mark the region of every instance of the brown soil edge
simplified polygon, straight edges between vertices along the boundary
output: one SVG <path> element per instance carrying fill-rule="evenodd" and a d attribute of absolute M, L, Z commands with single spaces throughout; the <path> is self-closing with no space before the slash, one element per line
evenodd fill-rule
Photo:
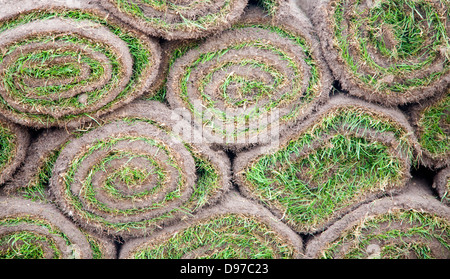
<path fill-rule="evenodd" d="M 317 36 L 313 33 L 313 27 L 309 20 L 303 12 L 297 8 L 293 2 L 289 1 L 280 6 L 273 17 L 269 17 L 262 8 L 255 6 L 251 6 L 247 7 L 243 15 L 237 24 L 262 24 L 282 27 L 283 29 L 293 33 L 305 39 L 308 44 L 321 75 L 319 83 L 321 87 L 319 95 L 306 107 L 302 109 L 302 114 L 293 121 L 289 122 L 284 125 L 275 127 L 282 131 L 286 131 L 297 122 L 304 120 L 320 106 L 326 102 L 332 89 L 332 85 L 333 79 L 329 68 L 325 61 L 321 52 Z M 272 141 L 274 136 L 268 132 L 245 139 L 246 143 L 241 143 L 237 142 L 231 143 L 223 143 L 223 138 L 213 135 L 207 131 L 194 120 L 192 124 L 198 129 L 203 131 L 205 138 L 210 141 L 211 145 L 214 149 L 221 149 L 236 152 L 262 145 L 268 144 Z M 187 120 L 191 121 L 193 117 L 192 113 L 189 109 L 185 107 L 185 103 L 180 96 L 177 96 L 170 84 L 177 84 L 174 80 L 175 72 L 182 70 L 183 63 L 186 58 L 180 57 L 174 64 L 174 70 L 169 74 L 168 81 L 167 95 L 166 98 L 171 108 L 181 112 L 180 114 L 185 115 Z M 209 37 L 204 43 L 214 44 L 218 41 L 213 37 Z M 192 55 L 192 50 L 185 54 L 185 57 Z M 196 53 L 201 50 L 195 49 Z"/>
<path fill-rule="evenodd" d="M 260 205 L 254 203 L 243 197 L 238 192 L 231 190 L 220 203 L 187 219 L 180 223 L 174 226 L 168 227 L 163 230 L 156 233 L 149 237 L 132 239 L 125 242 L 120 251 L 119 255 L 119 259 L 124 259 L 131 258 L 135 252 L 150 242 L 159 241 L 166 238 L 179 231 L 192 226 L 204 220 L 225 214 L 242 214 L 254 217 L 274 229 L 272 230 L 280 235 L 282 239 L 294 249 L 294 258 L 303 258 L 303 242 L 300 236 L 294 232 L 266 209 Z"/>
<path fill-rule="evenodd" d="M 43 130 L 41 134 L 36 138 L 32 140 L 24 160 L 26 163 L 21 166 L 14 175 L 12 179 L 8 182 L 2 190 L 4 194 L 10 195 L 19 189 L 29 187 L 36 182 L 36 177 L 45 160 L 52 152 L 61 148 L 63 144 L 72 139 L 74 136 L 66 130 L 62 129 L 51 129 L 47 130 Z"/>
<path fill-rule="evenodd" d="M 205 205 L 195 210 L 194 213 L 217 203 L 225 192 L 229 191 L 231 184 L 230 180 L 231 176 L 231 163 L 224 152 L 214 152 L 207 145 L 191 143 L 194 137 L 197 141 L 200 136 L 197 131 L 191 129 L 189 123 L 177 118 L 177 114 L 173 120 L 173 114 L 168 108 L 161 103 L 154 101 L 135 100 L 136 101 L 107 115 L 101 119 L 101 123 L 106 124 L 126 118 L 139 118 L 152 120 L 171 131 L 175 127 L 181 127 L 187 131 L 178 133 L 175 130 L 175 134 L 179 136 L 191 146 L 193 151 L 197 153 L 205 159 L 209 160 L 220 176 L 218 184 L 223 186 L 215 193 L 211 197 Z M 105 126 L 101 125 L 100 126 L 68 144 L 56 161 L 50 181 L 50 191 L 52 195 L 58 203 L 58 207 L 66 214 L 77 220 L 75 222 L 80 226 L 88 230 L 101 235 L 105 234 L 115 236 L 119 236 L 124 239 L 147 235 L 154 230 L 158 230 L 165 226 L 175 223 L 182 219 L 186 214 L 181 211 L 173 214 L 175 216 L 169 220 L 164 220 L 157 224 L 145 230 L 137 229 L 129 229 L 128 231 L 116 232 L 109 230 L 105 230 L 102 225 L 92 221 L 87 223 L 82 217 L 76 216 L 76 210 L 73 209 L 71 204 L 67 204 L 64 199 L 63 188 L 59 177 L 64 173 L 68 161 L 85 142 L 90 142 L 97 138 L 98 130 Z M 194 162 L 190 155 L 185 158 L 189 172 L 186 177 L 189 180 L 186 185 L 194 185 L 196 179 Z M 145 215 L 156 215 L 161 211 L 165 211 L 165 207 L 158 210 L 154 210 Z M 168 144 L 181 146 L 181 142 L 173 140 Z M 111 124 L 108 129 L 114 128 Z"/>
<path fill-rule="evenodd" d="M 0 186 L 6 182 L 7 182 L 12 178 L 14 173 L 21 165 L 24 161 L 30 141 L 30 136 L 29 132 L 26 128 L 16 124 L 5 118 L 0 114 L 0 123 L 10 129 L 12 133 L 16 135 L 16 141 L 14 153 L 12 154 L 14 157 L 11 163 L 5 166 L 3 170 L 0 170 Z"/>
<path fill-rule="evenodd" d="M 410 91 L 407 96 L 403 96 L 393 95 L 390 97 L 384 94 L 378 94 L 370 89 L 366 89 L 358 85 L 354 80 L 352 74 L 348 71 L 347 67 L 340 57 L 337 51 L 334 47 L 333 37 L 332 36 L 333 32 L 330 28 L 329 21 L 331 16 L 328 6 L 330 2 L 335 0 L 317 0 L 318 4 L 312 5 L 304 4 L 309 0 L 299 0 L 298 5 L 307 11 L 310 16 L 312 22 L 320 39 L 322 51 L 327 62 L 336 80 L 340 82 L 343 90 L 348 91 L 349 94 L 359 97 L 367 101 L 387 106 L 405 105 L 411 103 L 416 103 L 426 98 L 434 96 L 444 90 L 450 81 L 450 74 L 447 74 L 435 82 L 424 88 L 418 88 Z"/>
<path fill-rule="evenodd" d="M 418 123 L 422 115 L 423 110 L 435 104 L 444 98 L 448 94 L 450 94 L 450 86 L 448 86 L 448 90 L 442 94 L 438 94 L 436 97 L 426 99 L 419 104 L 414 105 L 409 108 L 407 113 L 411 124 L 414 129 L 417 138 L 420 139 L 420 133 L 421 129 Z M 448 166 L 450 166 L 450 152 L 447 154 L 434 155 L 425 148 L 420 147 L 421 152 L 422 156 L 421 164 L 428 168 L 437 169 Z"/>
<path fill-rule="evenodd" d="M 94 1 L 72 1 L 50 0 L 43 1 L 27 0 L 21 1 L 21 5 L 17 5 L 16 1 L 6 0 L 6 3 L 2 4 L 2 8 L 0 12 L 0 22 L 6 20 L 25 14 L 37 11 L 53 11 L 76 10 L 83 11 L 100 17 L 106 20 L 111 24 L 116 26 L 132 34 L 146 44 L 146 47 L 152 55 L 151 67 L 146 68 L 135 85 L 132 93 L 127 95 L 127 97 L 118 102 L 113 102 L 113 104 L 102 108 L 90 114 L 77 115 L 74 119 L 66 121 L 62 120 L 56 120 L 54 124 L 44 123 L 38 120 L 26 119 L 19 117 L 14 113 L 8 110 L 3 110 L 1 113 L 9 119 L 19 124 L 30 127 L 39 128 L 62 127 L 69 129 L 77 128 L 86 123 L 94 122 L 103 115 L 111 112 L 131 102 L 144 94 L 145 90 L 151 86 L 156 81 L 160 68 L 161 55 L 162 51 L 159 42 L 154 38 L 149 37 L 142 33 L 131 28 L 113 16 L 103 9 Z"/>
<path fill-rule="evenodd" d="M 316 258 L 321 256 L 320 253 L 328 244 L 338 239 L 345 230 L 359 223 L 364 219 L 370 216 L 374 216 L 387 213 L 392 210 L 397 209 L 414 209 L 418 211 L 434 214 L 446 219 L 450 221 L 450 209 L 438 201 L 432 194 L 426 182 L 421 179 L 414 179 L 409 182 L 406 190 L 400 195 L 387 197 L 370 202 L 363 205 L 352 212 L 346 215 L 321 234 L 317 236 L 308 243 L 306 247 L 305 254 L 306 258 Z"/>
<path fill-rule="evenodd" d="M 434 178 L 433 181 L 432 187 L 436 190 L 438 195 L 441 199 L 443 203 L 449 206 L 450 206 L 450 190 L 448 186 L 447 186 L 450 180 L 450 167 L 447 167 L 447 168 L 440 170 Z"/>
<path fill-rule="evenodd" d="M 46 221 L 56 227 L 68 237 L 73 244 L 73 248 L 61 249 L 65 257 L 69 256 L 72 249 L 78 252 L 81 259 L 88 259 L 92 258 L 92 252 L 88 241 L 85 236 L 75 224 L 74 224 L 53 206 L 49 204 L 44 204 L 14 197 L 0 197 L 0 219 L 18 216 L 35 216 Z M 96 238 L 101 244 L 102 253 L 104 253 L 104 258 L 110 259 L 115 258 L 116 249 L 112 241 L 101 239 L 96 236 L 92 236 Z"/>
<path fill-rule="evenodd" d="M 198 28 L 187 31 L 188 30 L 171 31 L 155 27 L 141 19 L 120 11 L 117 7 L 108 0 L 100 0 L 100 5 L 107 10 L 113 15 L 120 19 L 124 22 L 151 36 L 163 38 L 167 40 L 175 40 L 196 39 L 217 34 L 231 26 L 235 22 L 238 20 L 247 4 L 247 0 L 236 0 L 233 8 L 226 18 L 222 20 L 214 26 L 205 30 Z"/>
<path fill-rule="evenodd" d="M 416 153 L 418 143 L 414 136 L 413 131 L 406 118 L 400 110 L 382 107 L 356 98 L 342 95 L 337 95 L 330 98 L 329 102 L 323 106 L 307 120 L 290 129 L 289 133 L 282 134 L 278 145 L 274 146 L 269 145 L 265 146 L 261 146 L 251 150 L 239 153 L 233 162 L 233 181 L 237 184 L 240 191 L 245 197 L 256 201 L 262 203 L 257 197 L 253 196 L 252 192 L 246 187 L 247 183 L 243 175 L 245 168 L 258 160 L 262 156 L 275 153 L 280 149 L 288 144 L 292 140 L 302 134 L 315 124 L 316 121 L 321 119 L 328 111 L 341 107 L 350 106 L 357 106 L 367 111 L 383 115 L 387 119 L 397 124 L 405 131 L 411 145 Z M 333 218 L 322 226 L 313 232 L 317 232 L 325 229 L 342 216 L 355 208 L 361 204 L 380 197 L 387 194 L 397 194 L 402 192 L 404 187 L 400 188 L 396 187 L 390 191 L 370 193 L 363 197 L 363 199 L 349 207 L 335 213 Z M 284 213 L 274 209 L 270 209 L 274 215 L 281 219 L 284 217 Z M 404 158 L 399 158 L 405 161 L 404 164 L 407 169 L 411 167 L 409 162 Z M 403 185 L 412 177 L 409 174 L 403 178 Z"/>

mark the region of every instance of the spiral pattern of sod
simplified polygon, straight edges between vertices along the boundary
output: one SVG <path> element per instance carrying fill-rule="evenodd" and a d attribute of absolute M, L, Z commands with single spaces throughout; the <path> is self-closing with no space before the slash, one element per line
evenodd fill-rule
<path fill-rule="evenodd" d="M 311 26 L 308 20 L 300 11 L 295 15 L 285 13 L 271 20 L 260 8 L 251 7 L 239 22 L 217 36 L 208 38 L 197 46 L 189 50 L 175 61 L 170 69 L 167 84 L 167 100 L 173 109 L 184 109 L 190 118 L 212 143 L 231 150 L 247 147 L 252 145 L 269 143 L 273 137 L 283 133 L 288 126 L 303 118 L 320 103 L 327 99 L 331 88 L 331 78 L 327 68 L 323 63 L 314 37 L 309 33 Z"/>
<path fill-rule="evenodd" d="M 407 192 L 399 196 L 381 199 L 365 205 L 344 217 L 308 245 L 306 252 L 307 258 L 340 259 L 362 259 L 366 258 L 373 259 L 450 259 L 450 209 L 437 201 L 431 193 L 423 191 L 429 187 L 422 182 L 417 185 L 423 184 L 418 188 Z"/>
<path fill-rule="evenodd" d="M 214 152 L 204 145 L 195 143 L 186 132 L 177 131 L 177 126 L 187 130 L 191 124 L 179 119 L 172 120 L 172 112 L 161 103 L 143 101 L 133 103 L 105 117 L 101 125 L 72 140 L 61 150 L 55 163 L 50 181 L 50 189 L 55 198 L 59 208 L 79 224 L 89 230 L 117 237 L 128 238 L 148 235 L 165 226 L 176 222 L 216 202 L 230 186 L 230 167 L 228 158 L 221 152 Z"/>
<path fill-rule="evenodd" d="M 15 124 L 4 118 L 0 114 L 0 185 L 1 185 L 10 179 L 16 170 L 24 160 L 27 150 L 29 144 L 30 138 L 28 131 L 20 126 Z"/>
<path fill-rule="evenodd" d="M 231 191 L 232 199 L 228 196 L 224 202 L 196 217 L 173 227 L 168 228 L 150 237 L 132 240 L 124 244 L 118 257 L 122 259 L 254 259 L 278 259 L 299 258 L 302 247 L 301 238 L 284 225 L 278 221 L 265 209 L 250 203 L 237 194 Z"/>
<path fill-rule="evenodd" d="M 433 98 L 422 104 L 414 107 L 409 111 L 416 131 L 416 135 L 419 141 L 423 155 L 423 164 L 428 167 L 435 168 L 445 167 L 450 165 L 450 88 L 445 95 L 435 98 Z"/>
<path fill-rule="evenodd" d="M 161 51 L 158 42 L 124 25 L 93 4 L 81 0 L 79 9 L 54 4 L 62 1 L 47 1 L 43 3 L 24 1 L 23 9 L 0 16 L 0 100 L 0 113 L 13 121 L 23 125 L 39 128 L 56 127 L 77 127 L 130 102 L 143 94 L 146 88 L 150 86 L 157 76 Z M 15 10 L 6 6 L 5 11 Z"/>
<path fill-rule="evenodd" d="M 440 170 L 436 176 L 435 177 L 433 183 L 433 188 L 435 188 L 438 194 L 438 195 L 442 202 L 450 206 L 450 167 L 447 167 L 447 168 Z"/>
<path fill-rule="evenodd" d="M 316 10 L 312 18 L 322 43 L 324 54 L 334 74 L 336 79 L 340 81 L 342 88 L 352 94 L 372 102 L 376 102 L 387 105 L 398 105 L 419 101 L 443 91 L 450 80 L 450 29 L 448 22 L 450 17 L 448 1 L 432 0 L 384 0 L 380 1 L 364 0 L 323 0 L 321 4 Z"/>
<path fill-rule="evenodd" d="M 17 198 L 7 197 L 0 197 L 0 259 L 71 259 L 114 258 L 116 253 L 114 245 L 109 241 L 100 238 L 96 236 L 84 233 L 54 207 L 48 204 L 41 204 Z"/>
<path fill-rule="evenodd" d="M 298 232 L 312 233 L 322 230 L 341 216 L 359 204 L 388 193 L 393 194 L 401 192 L 410 176 L 410 166 L 414 163 L 416 140 L 413 136 L 413 132 L 406 119 L 399 111 L 386 109 L 357 100 L 338 96 L 331 99 L 314 117 L 292 129 L 290 134 L 282 138 L 279 145 L 274 147 L 264 146 L 239 154 L 233 164 L 235 180 L 244 195 L 262 203 L 274 212 L 281 219 Z"/>
<path fill-rule="evenodd" d="M 233 23 L 238 20 L 247 4 L 247 0 L 224 0 L 202 1 L 188 1 L 184 0 L 166 1 L 132 0 L 101 0 L 102 6 L 125 22 L 142 31 L 152 36 L 161 37 L 168 40 L 175 40 L 199 38 L 207 36 L 221 31 L 227 28 Z"/>

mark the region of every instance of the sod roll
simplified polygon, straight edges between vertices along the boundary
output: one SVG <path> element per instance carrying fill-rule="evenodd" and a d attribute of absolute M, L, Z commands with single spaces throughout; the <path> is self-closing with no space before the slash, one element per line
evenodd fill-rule
<path fill-rule="evenodd" d="M 324 54 L 336 79 L 341 83 L 342 88 L 351 94 L 372 102 L 388 105 L 397 105 L 418 102 L 426 98 L 442 92 L 450 81 L 450 27 L 449 23 L 450 15 L 449 11 L 450 5 L 448 1 L 432 0 L 365 0 L 361 1 L 353 0 L 323 0 L 314 7 L 309 7 L 312 20 L 315 25 L 322 44 Z M 309 5 L 303 5 L 307 10 Z"/>
<path fill-rule="evenodd" d="M 436 190 L 441 202 L 449 206 L 450 206 L 450 167 L 447 167 L 447 168 L 440 170 L 434 178 L 434 179 L 432 187 Z"/>
<path fill-rule="evenodd" d="M 383 198 L 364 205 L 344 217 L 308 244 L 306 248 L 306 258 L 334 259 L 450 259 L 450 208 L 441 203 L 432 195 L 428 185 L 423 180 L 413 180 L 407 191 L 398 196 Z"/>
<path fill-rule="evenodd" d="M 198 144 L 192 138 L 193 130 L 189 130 L 190 124 L 180 119 L 177 114 L 174 119 L 172 113 L 162 103 L 142 101 L 128 105 L 103 118 L 101 125 L 68 142 L 60 152 L 54 166 L 50 183 L 50 189 L 59 208 L 83 227 L 88 230 L 112 236 L 126 238 L 149 235 L 167 225 L 174 223 L 187 216 L 215 203 L 229 187 L 230 165 L 229 159 L 221 152 L 214 152 L 202 144 Z"/>
<path fill-rule="evenodd" d="M 232 190 L 222 203 L 175 226 L 167 228 L 150 237 L 134 239 L 124 244 L 119 255 L 119 259 L 265 259 L 279 259 L 300 258 L 303 247 L 301 238 L 262 207 L 251 203 Z"/>
<path fill-rule="evenodd" d="M 54 207 L 49 204 L 43 204 L 17 198 L 9 197 L 0 197 L 0 259 L 90 259 L 97 258 L 110 259 L 115 258 L 116 249 L 112 242 L 83 232 Z"/>
<path fill-rule="evenodd" d="M 336 96 L 308 120 L 291 129 L 291 133 L 282 137 L 278 146 L 264 146 L 245 152 L 239 153 L 233 163 L 234 179 L 240 190 L 244 195 L 265 205 L 277 216 L 298 232 L 313 233 L 324 229 L 337 219 L 360 204 L 383 195 L 401 192 L 410 177 L 410 167 L 415 161 L 417 143 L 412 130 L 404 116 L 398 110 L 390 110 L 355 99 L 340 96 Z"/>
<path fill-rule="evenodd" d="M 48 191 L 48 186 L 54 164 L 61 150 L 65 144 L 78 135 L 82 135 L 81 131 L 77 132 L 73 131 L 70 132 L 65 129 L 44 129 L 35 137 L 31 139 L 24 162 L 17 170 L 13 176 L 0 191 L 0 195 L 18 195 L 23 198 L 29 199 L 42 202 L 49 202 L 51 198 Z"/>
<path fill-rule="evenodd" d="M 427 167 L 435 169 L 444 167 L 450 165 L 450 87 L 446 93 L 424 101 L 422 104 L 414 106 L 409 110 L 409 114 L 412 120 L 416 135 L 419 141 L 423 155 L 422 164 Z"/>
<path fill-rule="evenodd" d="M 202 129 L 204 135 L 213 145 L 232 150 L 236 150 L 254 145 L 269 143 L 296 121 L 303 119 L 320 103 L 327 99 L 331 88 L 331 79 L 328 69 L 322 61 L 317 42 L 312 32 L 312 26 L 306 17 L 298 10 L 279 10 L 272 19 L 260 8 L 252 6 L 246 12 L 240 21 L 227 30 L 216 36 L 208 38 L 176 59 L 169 71 L 167 86 L 167 100 L 173 109 L 188 117 L 198 127 Z"/>
<path fill-rule="evenodd" d="M 39 128 L 58 127 L 77 127 L 85 122 L 92 121 L 102 115 L 120 107 L 139 97 L 154 81 L 158 73 L 161 49 L 157 41 L 128 27 L 100 8 L 94 2 L 82 0 L 78 1 L 37 1 L 25 0 L 19 5 L 14 1 L 7 1 L 0 12 L 0 97 L 0 113 L 13 121 L 23 125 Z"/>
<path fill-rule="evenodd" d="M 125 22 L 138 29 L 152 36 L 161 37 L 167 40 L 177 40 L 199 38 L 220 32 L 228 27 L 233 23 L 238 20 L 247 4 L 247 0 L 224 0 L 202 1 L 191 1 L 181 0 L 169 1 L 127 0 L 123 1 L 119 0 L 100 0 L 102 6 Z"/>
<path fill-rule="evenodd" d="M 26 155 L 27 149 L 29 144 L 30 138 L 29 132 L 24 128 L 11 122 L 0 115 L 0 186 L 10 179 L 11 179 L 14 173 L 17 169 L 23 162 Z"/>

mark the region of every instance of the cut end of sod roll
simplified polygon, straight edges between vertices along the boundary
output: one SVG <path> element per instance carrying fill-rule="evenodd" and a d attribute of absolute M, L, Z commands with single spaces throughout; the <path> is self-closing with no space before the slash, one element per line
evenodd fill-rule
<path fill-rule="evenodd" d="M 340 96 L 336 96 L 308 120 L 291 129 L 291 134 L 283 136 L 278 147 L 264 146 L 238 154 L 233 164 L 235 181 L 243 194 L 252 199 L 261 202 L 297 232 L 312 233 L 320 231 L 340 217 L 360 204 L 383 195 L 401 192 L 410 177 L 410 167 L 417 160 L 415 156 L 417 145 L 412 129 L 400 111 L 387 109 L 355 99 Z"/>
<path fill-rule="evenodd" d="M 208 140 L 214 145 L 235 151 L 251 146 L 270 143 L 297 121 L 302 120 L 320 104 L 327 100 L 331 89 L 331 75 L 321 56 L 317 41 L 312 33 L 312 25 L 303 13 L 297 9 L 295 14 L 281 9 L 271 18 L 260 7 L 250 6 L 240 20 L 230 28 L 216 36 L 208 38 L 176 58 L 171 67 L 167 81 L 167 100 L 172 109 L 179 111 L 201 129 Z"/>
<path fill-rule="evenodd" d="M 252 203 L 232 191 L 220 204 L 206 211 L 175 226 L 169 227 L 147 238 L 134 239 L 125 243 L 120 252 L 119 259 L 284 259 L 301 258 L 303 247 L 301 238 L 262 207 Z"/>
<path fill-rule="evenodd" d="M 316 28 L 322 44 L 324 55 L 328 62 L 336 79 L 340 81 L 343 89 L 354 95 L 369 101 L 391 106 L 414 103 L 442 92 L 450 81 L 450 27 L 448 23 L 450 18 L 450 5 L 448 1 L 434 0 L 323 0 L 313 13 L 312 20 Z"/>
<path fill-rule="evenodd" d="M 60 127 L 74 128 L 91 121 L 128 103 L 140 96 L 154 81 L 158 73 L 161 51 L 158 41 L 128 27 L 99 7 L 93 1 L 33 1 L 23 0 L 19 6 L 13 1 L 7 2 L 0 13 L 0 90 L 0 113 L 15 122 L 23 125 L 37 128 Z"/>
<path fill-rule="evenodd" d="M 205 145 L 196 131 L 190 128 L 190 124 L 158 102 L 139 101 L 128 105 L 104 117 L 100 126 L 94 128 L 66 144 L 60 152 L 54 166 L 49 188 L 55 197 L 58 207 L 79 224 L 87 229 L 112 236 L 126 238 L 145 236 L 191 215 L 205 207 L 215 204 L 230 187 L 230 161 L 223 152 L 214 152 Z"/>
<path fill-rule="evenodd" d="M 101 0 L 100 2 L 103 7 L 125 22 L 138 29 L 152 36 L 159 37 L 170 40 L 195 39 L 218 33 L 225 29 L 238 20 L 247 4 L 248 0 L 238 0 L 186 1 L 168 0 L 170 1 L 140 0 Z"/>
<path fill-rule="evenodd" d="M 380 199 L 364 205 L 345 216 L 311 242 L 306 246 L 306 258 L 334 259 L 450 259 L 450 208 L 442 204 L 434 197 L 426 183 L 422 180 L 413 179 L 408 186 L 408 190 L 397 196 Z"/>
<path fill-rule="evenodd" d="M 24 128 L 4 118 L 0 115 L 0 186 L 1 186 L 10 179 L 11 179 L 14 173 L 17 169 L 23 162 L 26 155 L 30 140 L 30 136 L 28 131 Z"/>
<path fill-rule="evenodd" d="M 431 98 L 422 103 L 411 108 L 409 112 L 415 129 L 416 135 L 419 141 L 423 155 L 422 165 L 435 169 L 441 168 L 450 165 L 450 87 L 445 94 Z"/>
<path fill-rule="evenodd" d="M 54 207 L 48 204 L 42 204 L 17 198 L 7 197 L 0 197 L 0 259 L 110 259 L 115 258 L 116 249 L 113 243 L 109 240 L 103 239 L 95 235 L 88 234 L 82 231 Z"/>

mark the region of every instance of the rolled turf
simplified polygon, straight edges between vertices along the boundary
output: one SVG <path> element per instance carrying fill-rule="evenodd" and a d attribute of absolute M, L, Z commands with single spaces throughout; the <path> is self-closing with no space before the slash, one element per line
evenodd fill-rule
<path fill-rule="evenodd" d="M 438 169 L 450 165 L 450 87 L 447 91 L 433 98 L 429 98 L 421 103 L 410 108 L 408 112 L 412 121 L 416 135 L 419 141 L 423 155 L 422 165 L 434 169 Z"/>
<path fill-rule="evenodd" d="M 135 239 L 125 243 L 120 252 L 119 258 L 124 259 L 258 259 L 278 258 L 279 259 L 300 258 L 303 247 L 301 238 L 293 232 L 285 225 L 278 220 L 265 209 L 244 199 L 237 193 L 232 191 L 221 203 L 210 209 L 194 216 L 175 226 L 167 228 L 148 238 Z"/>
<path fill-rule="evenodd" d="M 116 248 L 110 240 L 103 239 L 83 232 L 54 207 L 49 204 L 42 204 L 18 198 L 6 197 L 0 197 L 0 259 L 91 259 L 95 258 L 100 259 L 111 259 L 116 257 Z"/>
<path fill-rule="evenodd" d="M 392 106 L 416 102 L 443 92 L 450 80 L 450 27 L 448 23 L 450 18 L 449 10 L 450 6 L 449 1 L 433 0 L 322 0 L 314 6 L 302 5 L 307 9 L 316 28 L 322 44 L 324 55 L 330 66 L 335 77 L 340 83 L 343 89 L 354 95 L 369 101 Z"/>
<path fill-rule="evenodd" d="M 413 131 L 403 114 L 397 110 L 390 110 L 351 98 L 335 96 L 312 117 L 291 130 L 291 133 L 281 138 L 279 146 L 273 147 L 261 147 L 238 154 L 233 164 L 234 179 L 243 194 L 265 205 L 292 228 L 298 232 L 313 233 L 324 229 L 337 219 L 360 204 L 383 195 L 401 192 L 410 177 L 410 167 L 417 164 L 417 141 L 413 135 Z"/>
<path fill-rule="evenodd" d="M 17 123 L 35 128 L 62 127 L 74 128 L 93 120 L 130 102 L 143 94 L 146 89 L 154 82 L 158 73 L 161 51 L 159 44 L 156 40 L 128 27 L 103 10 L 94 1 L 37 1 L 25 0 L 19 5 L 14 1 L 5 1 L 0 12 L 0 113 Z"/>
<path fill-rule="evenodd" d="M 174 61 L 169 71 L 167 82 L 167 100 L 171 107 L 192 120 L 203 132 L 206 138 L 214 145 L 235 151 L 258 144 L 267 144 L 284 132 L 295 122 L 305 118 L 319 104 L 328 98 L 331 88 L 331 76 L 327 67 L 323 61 L 311 24 L 304 14 L 294 6 L 280 7 L 272 18 L 259 7 L 250 6 L 240 21 L 229 29 L 216 36 L 208 38 L 186 51 Z"/>
<path fill-rule="evenodd" d="M 89 230 L 112 236 L 126 238 L 150 235 L 163 227 L 177 222 L 181 219 L 217 202 L 230 186 L 230 162 L 224 153 L 213 151 L 203 143 L 189 123 L 184 121 L 162 104 L 157 102 L 140 101 L 129 105 L 103 118 L 101 124 L 66 144 L 56 160 L 50 180 L 50 189 L 56 200 L 58 207 L 83 227 Z"/>
<path fill-rule="evenodd" d="M 24 162 L 27 162 L 21 165 L 14 174 L 12 178 L 8 181 L 0 191 L 0 195 L 17 195 L 23 198 L 29 199 L 46 203 L 52 200 L 48 192 L 48 185 L 52 172 L 54 164 L 63 146 L 73 139 L 82 134 L 84 132 L 68 131 L 64 129 L 46 129 L 41 131 L 35 138 L 31 139 Z"/>
<path fill-rule="evenodd" d="M 414 179 L 409 185 L 407 191 L 397 196 L 380 199 L 364 205 L 344 217 L 308 244 L 306 248 L 306 258 L 334 259 L 450 259 L 450 208 L 436 200 L 429 187 L 423 180 Z"/>
<path fill-rule="evenodd" d="M 161 37 L 167 40 L 181 40 L 205 37 L 209 35 L 218 33 L 227 28 L 233 23 L 238 20 L 247 4 L 247 0 L 224 0 L 202 1 L 178 1 L 128 0 L 101 0 L 100 2 L 103 7 L 125 22 L 138 29 L 154 37 Z"/>

